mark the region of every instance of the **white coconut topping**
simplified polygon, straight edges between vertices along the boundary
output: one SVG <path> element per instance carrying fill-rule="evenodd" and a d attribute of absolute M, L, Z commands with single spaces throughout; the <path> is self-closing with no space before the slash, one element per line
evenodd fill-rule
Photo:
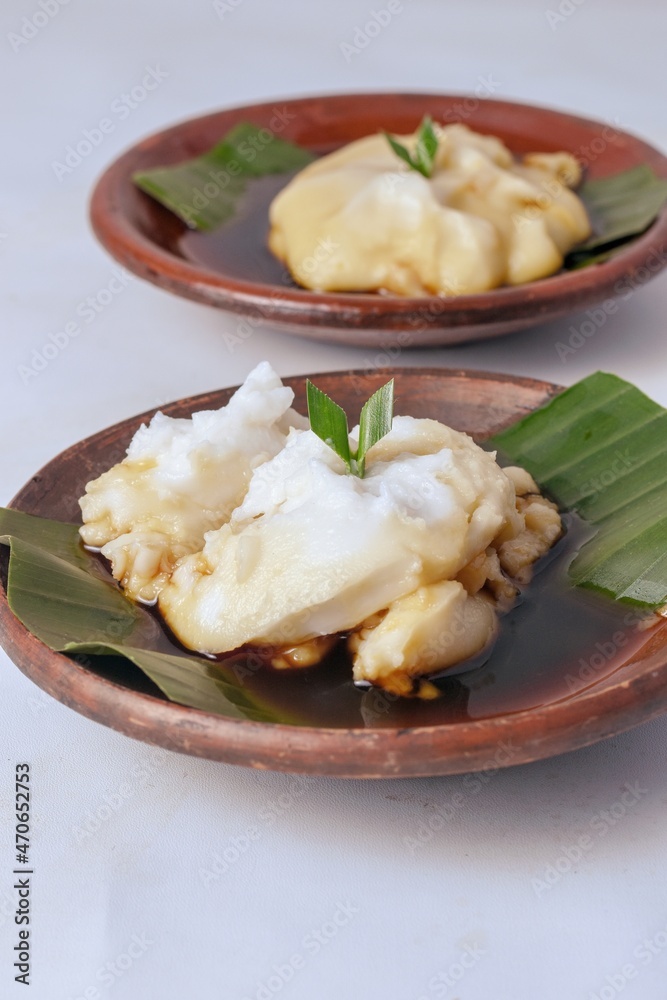
<path fill-rule="evenodd" d="M 433 421 L 397 416 L 392 431 L 370 452 L 365 479 L 347 474 L 343 462 L 311 431 L 293 431 L 282 451 L 253 472 L 247 494 L 226 525 L 208 534 L 202 552 L 182 560 L 160 595 L 160 608 L 171 628 L 186 645 L 211 653 L 228 651 L 249 642 L 280 646 L 303 642 L 315 636 L 354 629 L 369 616 L 427 584 L 452 578 L 504 529 L 514 534 L 522 524 L 516 512 L 514 487 L 494 460 L 468 437 Z"/>
<path fill-rule="evenodd" d="M 174 419 L 159 413 L 136 433 L 122 462 L 89 484 L 82 502 L 84 542 L 101 549 L 127 593 L 138 600 L 157 601 L 167 624 L 187 647 L 209 654 L 224 653 L 248 644 L 271 647 L 272 662 L 284 668 L 313 665 L 330 649 L 333 642 L 322 638 L 348 633 L 355 677 L 403 695 L 428 688 L 419 678 L 476 654 L 490 643 L 497 629 L 497 609 L 509 606 L 517 589 L 504 573 L 526 580 L 531 563 L 548 549 L 560 531 L 560 519 L 553 505 L 536 495 L 533 480 L 516 468 L 507 473 L 469 437 L 433 420 L 395 416 L 391 431 L 368 452 L 365 478 L 349 474 L 343 462 L 290 407 L 294 395 L 263 362 L 222 410 L 197 412 L 190 419 Z"/>
<path fill-rule="evenodd" d="M 308 425 L 304 418 L 290 408 L 294 392 L 285 386 L 267 362 L 259 364 L 224 408 L 197 412 L 189 419 L 173 418 L 158 412 L 147 425 L 142 425 L 130 443 L 125 460 L 86 486 L 86 495 L 80 500 L 84 524 L 80 532 L 86 545 L 98 548 L 111 561 L 113 575 L 120 580 L 130 597 L 148 602 L 154 601 L 179 557 L 202 549 L 205 533 L 227 521 L 245 494 L 253 469 L 279 452 L 291 427 Z"/>

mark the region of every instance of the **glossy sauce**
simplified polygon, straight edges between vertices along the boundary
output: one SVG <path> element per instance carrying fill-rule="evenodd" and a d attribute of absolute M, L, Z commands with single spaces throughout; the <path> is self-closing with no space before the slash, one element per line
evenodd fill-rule
<path fill-rule="evenodd" d="M 268 249 L 269 220 L 268 215 L 272 200 L 294 175 L 296 171 L 289 174 L 271 175 L 248 182 L 245 193 L 239 200 L 235 216 L 212 232 L 185 231 L 178 240 L 178 250 L 185 259 L 204 266 L 216 273 L 223 273 L 232 277 L 280 286 L 293 290 L 299 288 L 293 281 L 285 267 Z"/>
<path fill-rule="evenodd" d="M 566 569 L 590 533 L 590 528 L 573 515 L 565 515 L 566 534 L 538 566 L 538 570 L 516 606 L 501 618 L 499 638 L 483 662 L 463 663 L 434 679 L 442 697 L 433 701 L 397 698 L 380 690 L 359 691 L 351 680 L 352 664 L 343 642 L 319 666 L 299 671 L 278 671 L 262 666 L 241 674 L 247 687 L 281 713 L 303 724 L 339 727 L 368 726 L 393 727 L 439 724 L 461 720 L 482 719 L 536 707 L 565 698 L 618 668 L 647 639 L 646 631 L 638 628 L 642 612 L 571 585 Z M 239 666 L 237 657 L 225 658 L 225 665 Z"/>
<path fill-rule="evenodd" d="M 268 250 L 269 220 L 269 208 L 274 198 L 299 171 L 294 171 L 286 174 L 271 175 L 247 181 L 246 191 L 238 200 L 235 216 L 213 231 L 201 232 L 184 228 L 174 240 L 174 250 L 186 260 L 205 267 L 212 272 L 239 279 L 301 291 L 305 294 L 318 294 L 296 284 L 285 266 Z"/>
<path fill-rule="evenodd" d="M 498 639 L 489 653 L 451 669 L 433 679 L 442 693 L 437 700 L 403 699 L 376 689 L 361 691 L 352 682 L 352 664 L 343 641 L 316 667 L 288 670 L 274 670 L 263 655 L 251 649 L 220 657 L 211 664 L 226 680 L 238 685 L 276 721 L 322 727 L 405 727 L 490 718 L 544 705 L 567 698 L 618 669 L 647 638 L 646 624 L 661 621 L 655 615 L 640 628 L 642 612 L 572 585 L 567 574 L 569 564 L 592 530 L 574 514 L 564 515 L 565 535 L 537 566 L 537 571 L 515 607 L 501 618 Z M 131 644 L 179 655 L 187 651 L 172 636 L 154 609 L 140 608 L 142 623 Z M 104 657 L 104 673 L 147 692 L 158 693 L 149 680 L 128 678 L 128 662 Z"/>

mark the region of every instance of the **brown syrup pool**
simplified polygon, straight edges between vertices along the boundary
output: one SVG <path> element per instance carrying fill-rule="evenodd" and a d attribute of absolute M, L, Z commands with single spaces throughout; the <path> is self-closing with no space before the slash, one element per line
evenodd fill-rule
<path fill-rule="evenodd" d="M 223 273 L 237 278 L 294 289 L 300 288 L 294 282 L 282 263 L 269 251 L 267 243 L 269 230 L 269 208 L 273 199 L 297 171 L 289 174 L 271 175 L 248 182 L 245 192 L 239 200 L 235 216 L 212 232 L 185 231 L 178 240 L 178 252 L 187 260 L 204 266 L 215 273 Z"/>
<path fill-rule="evenodd" d="M 279 671 L 257 665 L 257 658 L 225 658 L 225 665 L 236 669 L 246 687 L 285 716 L 295 716 L 304 724 L 327 727 L 383 726 L 404 727 L 488 718 L 539 706 L 564 698 L 621 665 L 646 638 L 645 631 L 638 630 L 641 612 L 570 584 L 566 569 L 591 531 L 575 516 L 565 515 L 566 534 L 540 565 L 530 585 L 525 588 L 520 603 L 501 619 L 500 635 L 484 664 L 471 668 L 464 664 L 450 670 L 435 681 L 442 694 L 436 701 L 397 698 L 379 690 L 359 691 L 351 681 L 351 663 L 343 642 L 317 667 L 296 671 Z"/>
<path fill-rule="evenodd" d="M 403 699 L 374 688 L 363 692 L 353 685 L 351 660 L 342 641 L 318 667 L 282 671 L 271 668 L 253 649 L 221 657 L 211 667 L 220 670 L 224 679 L 240 687 L 271 721 L 325 728 L 384 727 L 399 728 L 492 718 L 560 701 L 618 669 L 647 638 L 641 611 L 572 585 L 567 574 L 569 564 L 591 533 L 591 528 L 571 513 L 563 516 L 565 535 L 541 562 L 517 605 L 501 619 L 499 637 L 486 659 L 462 664 L 433 679 L 442 694 L 437 700 Z M 143 608 L 140 632 L 133 636 L 131 644 L 179 655 L 189 652 L 178 643 L 155 612 Z M 105 657 L 102 665 L 92 668 L 127 685 L 129 668 L 133 671 L 131 685 L 149 693 L 158 693 L 148 679 L 135 681 L 134 670 L 126 662 Z"/>
<path fill-rule="evenodd" d="M 277 286 L 311 295 L 316 293 L 295 283 L 286 267 L 268 250 L 269 220 L 269 208 L 274 198 L 299 171 L 248 180 L 244 193 L 238 198 L 235 216 L 212 231 L 203 232 L 180 228 L 173 238 L 173 249 L 184 259 L 218 274 L 224 274 L 233 278 Z"/>

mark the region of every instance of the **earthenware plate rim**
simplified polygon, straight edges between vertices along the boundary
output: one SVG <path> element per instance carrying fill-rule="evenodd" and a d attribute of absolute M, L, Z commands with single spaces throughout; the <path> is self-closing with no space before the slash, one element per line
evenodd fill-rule
<path fill-rule="evenodd" d="M 642 235 L 605 262 L 522 285 L 448 299 L 435 297 L 409 298 L 363 293 L 319 293 L 261 281 L 250 281 L 181 257 L 164 247 L 153 234 L 143 233 L 126 203 L 137 204 L 149 197 L 132 186 L 131 175 L 138 168 L 170 161 L 164 152 L 182 141 L 189 146 L 188 157 L 211 147 L 201 136 L 219 119 L 219 136 L 238 121 L 267 118 L 276 108 L 291 107 L 297 115 L 322 104 L 326 109 L 344 101 L 347 108 L 373 101 L 391 103 L 395 117 L 402 102 L 426 112 L 435 103 L 461 102 L 467 95 L 372 91 L 361 93 L 337 93 L 281 99 L 228 108 L 183 120 L 136 143 L 113 162 L 100 177 L 91 196 L 90 213 L 94 233 L 111 254 L 134 273 L 174 293 L 274 325 L 304 337 L 370 346 L 378 345 L 388 333 L 410 335 L 408 346 L 441 345 L 503 334 L 553 319 L 613 296 L 619 282 L 632 276 L 646 261 L 648 253 L 667 238 L 667 205 L 654 224 Z M 467 121 L 474 128 L 476 114 L 535 114 L 550 122 L 594 131 L 613 128 L 599 121 L 528 103 L 484 98 Z M 638 155 L 634 162 L 647 162 L 667 177 L 667 157 L 640 138 L 613 126 L 615 141 Z M 605 150 L 590 163 L 594 172 L 604 158 Z M 423 331 L 415 331 L 415 314 L 426 325 Z M 661 254 L 656 272 L 667 264 L 667 255 Z M 155 205 L 154 212 L 170 214 Z"/>
<path fill-rule="evenodd" d="M 445 724 L 404 728 L 341 728 L 291 725 L 225 717 L 163 700 L 94 674 L 62 653 L 52 651 L 31 634 L 10 611 L 4 586 L 0 588 L 0 642 L 20 669 L 49 694 L 84 715 L 138 739 L 197 756 L 260 768 L 330 776 L 363 778 L 431 776 L 482 770 L 541 759 L 584 746 L 624 731 L 667 710 L 667 658 L 663 649 L 647 659 L 630 659 L 620 668 L 618 680 L 609 684 L 610 674 L 598 685 L 540 707 L 507 712 L 496 717 Z M 283 379 L 287 385 L 301 385 L 307 376 L 325 384 L 330 379 L 405 377 L 433 379 L 452 388 L 456 382 L 470 390 L 473 382 L 489 382 L 510 391 L 538 394 L 545 402 L 563 388 L 552 383 L 506 374 L 462 369 L 404 367 L 371 373 L 366 369 L 319 373 Z M 26 510 L 25 496 L 83 446 L 89 448 L 120 430 L 129 434 L 156 411 L 151 410 L 100 430 L 60 453 L 40 470 L 11 501 L 10 506 Z M 527 723 L 529 731 L 545 738 L 545 746 L 534 741 L 526 748 L 519 747 L 509 760 L 493 764 L 498 748 L 517 737 Z M 162 407 L 164 412 L 195 409 L 217 396 L 228 397 L 236 386 L 181 399 Z M 383 763 L 363 767 L 363 750 L 384 753 Z M 623 674 L 635 664 L 642 665 L 641 673 L 629 679 Z M 85 700 L 91 690 L 99 701 L 96 711 Z M 465 735 L 484 737 L 465 750 Z M 568 744 L 551 749 L 548 742 L 557 743 L 560 735 Z M 432 738 L 442 741 L 434 756 Z M 602 719 L 602 726 L 585 727 Z"/>

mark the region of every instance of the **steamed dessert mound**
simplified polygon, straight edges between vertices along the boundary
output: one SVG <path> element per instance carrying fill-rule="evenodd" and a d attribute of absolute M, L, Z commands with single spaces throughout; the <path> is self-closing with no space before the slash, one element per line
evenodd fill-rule
<path fill-rule="evenodd" d="M 86 494 L 80 501 L 84 523 L 80 533 L 86 546 L 99 549 L 110 562 L 113 574 L 131 598 L 152 604 L 181 556 L 202 549 L 205 533 L 228 521 L 231 513 L 243 498 L 254 467 L 280 451 L 292 426 L 307 426 L 306 420 L 290 408 L 294 393 L 283 384 L 267 362 L 263 362 L 250 375 L 225 408 L 215 411 L 199 411 L 188 419 L 172 418 L 158 412 L 147 426 L 142 426 L 133 438 L 124 460 L 86 486 Z"/>
<path fill-rule="evenodd" d="M 398 159 L 383 135 L 373 135 L 356 141 L 306 167 L 275 197 L 270 209 L 270 250 L 285 263 L 297 284 L 319 291 L 385 291 L 407 296 L 472 294 L 505 285 L 518 285 L 554 274 L 561 268 L 566 252 L 590 235 L 591 228 L 584 205 L 572 190 L 581 180 L 581 168 L 574 157 L 564 152 L 527 154 L 518 162 L 498 138 L 477 134 L 462 124 L 436 126 L 439 142 L 432 176 L 427 178 Z M 413 151 L 419 134 L 397 137 L 408 150 Z"/>
<path fill-rule="evenodd" d="M 128 592 L 155 595 L 164 620 L 183 645 L 206 654 L 224 654 L 248 645 L 263 648 L 279 667 L 304 667 L 318 663 L 338 640 L 348 642 L 355 680 L 405 695 L 433 693 L 425 677 L 490 648 L 498 626 L 498 613 L 513 604 L 518 580 L 527 581 L 531 565 L 561 534 L 560 516 L 523 469 L 504 470 L 466 435 L 433 420 L 395 416 L 391 431 L 368 451 L 365 478 L 349 474 L 343 460 L 289 409 L 292 395 L 265 364 L 256 369 L 226 407 L 202 420 L 181 421 L 166 440 L 143 428 L 132 443 L 126 459 L 88 487 L 82 533 L 114 561 L 114 572 Z"/>

